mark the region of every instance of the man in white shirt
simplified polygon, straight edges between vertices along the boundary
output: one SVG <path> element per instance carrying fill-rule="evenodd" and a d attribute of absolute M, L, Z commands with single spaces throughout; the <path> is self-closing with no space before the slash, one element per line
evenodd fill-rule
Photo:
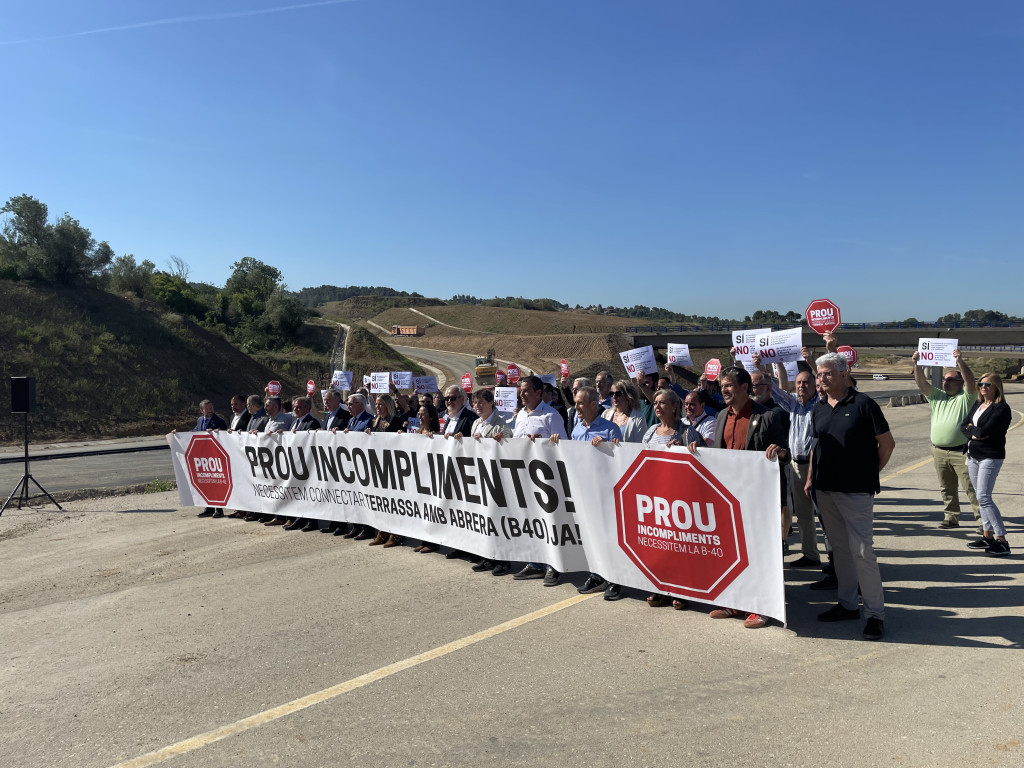
<path fill-rule="evenodd" d="M 518 387 L 523 406 L 516 414 L 513 431 L 514 437 L 534 440 L 539 437 L 546 438 L 556 435 L 561 439 L 567 439 L 564 422 L 560 414 L 553 408 L 542 401 L 543 383 L 538 376 L 530 376 L 520 380 Z M 543 578 L 545 586 L 554 586 L 559 582 L 560 574 L 557 570 L 544 564 L 531 562 L 514 575 L 513 579 L 520 580 Z"/>

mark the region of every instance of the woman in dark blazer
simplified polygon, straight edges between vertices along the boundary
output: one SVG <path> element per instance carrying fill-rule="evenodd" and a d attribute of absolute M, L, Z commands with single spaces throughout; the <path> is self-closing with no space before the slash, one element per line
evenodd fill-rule
<path fill-rule="evenodd" d="M 961 428 L 968 438 L 967 453 L 967 465 L 970 478 L 976 492 L 980 507 L 984 537 L 969 543 L 968 547 L 975 549 L 984 549 L 986 556 L 1007 556 L 1011 552 L 1005 536 L 1005 529 L 1001 515 L 992 498 L 992 492 L 998 473 L 1005 458 L 1006 434 L 1011 424 L 1011 411 L 1003 396 L 1003 385 L 999 374 L 986 374 L 978 380 L 979 399 L 963 421 Z"/>

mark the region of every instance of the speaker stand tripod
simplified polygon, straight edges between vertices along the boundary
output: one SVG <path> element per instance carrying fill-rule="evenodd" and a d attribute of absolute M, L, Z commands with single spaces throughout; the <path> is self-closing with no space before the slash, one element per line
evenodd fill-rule
<path fill-rule="evenodd" d="M 23 503 L 27 503 L 29 498 L 29 480 L 60 510 L 64 509 L 55 500 L 39 483 L 30 473 L 28 418 L 28 413 L 25 413 L 24 430 L 24 473 L 21 479 L 6 501 L 0 509 L 0 516 L 7 509 L 15 495 L 20 493 L 18 500 L 18 508 L 21 509 Z"/>

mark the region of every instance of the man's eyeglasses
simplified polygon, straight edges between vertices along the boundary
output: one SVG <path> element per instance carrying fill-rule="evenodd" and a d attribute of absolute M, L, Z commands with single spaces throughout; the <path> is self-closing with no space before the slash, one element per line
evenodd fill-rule
<path fill-rule="evenodd" d="M 444 399 L 445 402 L 454 402 L 462 399 L 462 397 L 458 395 L 455 395 L 451 396 L 446 396 Z"/>

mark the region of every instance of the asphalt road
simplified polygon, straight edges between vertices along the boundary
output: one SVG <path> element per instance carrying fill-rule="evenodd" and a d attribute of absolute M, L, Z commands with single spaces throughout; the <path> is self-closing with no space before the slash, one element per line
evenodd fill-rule
<path fill-rule="evenodd" d="M 746 631 L 738 621 L 711 621 L 705 608 L 651 610 L 637 595 L 616 603 L 576 595 L 581 573 L 554 587 L 471 573 L 468 562 L 414 553 L 409 544 L 389 550 L 318 533 L 289 532 L 234 520 L 199 520 L 170 493 L 70 502 L 63 514 L 46 508 L 11 510 L 0 519 L 0 710 L 4 725 L 0 763 L 5 768 L 132 768 L 165 764 L 184 768 L 280 765 L 313 768 L 419 766 L 691 766 L 731 768 L 748 762 L 770 766 L 1013 768 L 1024 764 L 1024 620 L 1020 607 L 1024 576 L 1020 555 L 995 561 L 965 548 L 971 530 L 940 531 L 941 508 L 930 464 L 910 461 L 927 425 L 927 405 L 887 411 L 899 444 L 876 506 L 876 545 L 887 593 L 886 640 L 877 644 L 860 641 L 861 622 L 819 623 L 814 616 L 833 602 L 835 593 L 810 591 L 816 573 L 786 569 L 789 626 Z M 996 490 L 1014 546 L 1022 543 L 1024 429 L 1014 429 Z M 1020 411 L 1024 395 L 1013 394 L 1010 405 Z"/>

